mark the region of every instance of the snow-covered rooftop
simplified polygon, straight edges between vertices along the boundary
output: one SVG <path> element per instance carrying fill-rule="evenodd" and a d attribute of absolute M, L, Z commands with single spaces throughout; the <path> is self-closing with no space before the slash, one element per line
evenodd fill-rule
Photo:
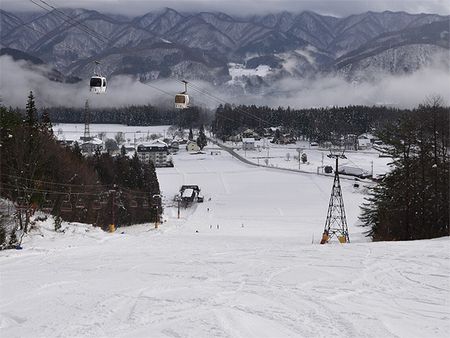
<path fill-rule="evenodd" d="M 182 194 L 182 197 L 191 197 L 194 192 L 194 190 L 190 188 L 186 189 L 185 189 Z"/>
<path fill-rule="evenodd" d="M 102 145 L 103 143 L 103 141 L 99 139 L 94 137 L 95 138 L 93 138 L 88 141 L 84 142 L 85 141 L 79 141 L 82 142 L 82 144 L 87 144 Z"/>
<path fill-rule="evenodd" d="M 255 139 L 253 138 L 242 138 L 242 142 L 245 143 L 254 143 L 255 141 Z"/>
<path fill-rule="evenodd" d="M 167 148 L 168 146 L 166 143 L 160 140 L 153 140 L 155 141 L 147 142 L 143 142 L 138 145 L 138 147 L 154 148 Z"/>
<path fill-rule="evenodd" d="M 370 133 L 364 133 L 358 136 L 358 138 L 374 139 L 377 139 L 377 137 Z"/>

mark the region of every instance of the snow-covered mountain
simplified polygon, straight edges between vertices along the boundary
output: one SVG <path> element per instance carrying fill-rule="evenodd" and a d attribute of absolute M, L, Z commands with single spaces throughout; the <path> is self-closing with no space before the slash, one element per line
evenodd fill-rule
<path fill-rule="evenodd" d="M 12 13 L 0 10 L 1 46 L 19 50 L 41 59 L 63 73 L 85 78 L 92 74 L 95 60 L 101 60 L 104 74 L 109 76 L 123 74 L 132 75 L 143 81 L 170 77 L 205 80 L 212 83 L 245 86 L 260 86 L 285 77 L 303 78 L 320 73 L 340 72 L 350 78 L 371 76 L 373 72 L 397 73 L 415 70 L 448 53 L 450 17 L 431 14 L 411 14 L 400 12 L 365 13 L 342 18 L 321 15 L 307 11 L 300 14 L 285 12 L 261 16 L 237 17 L 215 12 L 183 13 L 167 8 L 133 18 L 103 14 L 96 11 L 83 9 L 60 9 L 42 13 Z"/>
<path fill-rule="evenodd" d="M 434 22 L 417 27 L 413 27 L 394 32 L 385 33 L 370 41 L 359 48 L 337 59 L 334 63 L 334 67 L 340 72 L 344 73 L 348 76 L 353 77 L 357 74 L 378 74 L 382 72 L 397 74 L 413 72 L 434 62 L 444 62 L 449 68 L 449 50 L 450 46 L 449 35 L 449 20 Z"/>

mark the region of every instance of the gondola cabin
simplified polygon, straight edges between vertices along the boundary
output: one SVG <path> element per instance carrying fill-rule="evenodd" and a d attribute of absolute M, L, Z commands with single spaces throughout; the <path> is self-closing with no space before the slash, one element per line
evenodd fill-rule
<path fill-rule="evenodd" d="M 106 93 L 107 82 L 105 77 L 99 76 L 96 75 L 96 76 L 91 77 L 90 82 L 90 91 L 96 94 Z"/>
<path fill-rule="evenodd" d="M 182 93 L 178 93 L 180 94 L 176 94 L 175 99 L 175 108 L 180 109 L 184 109 L 189 107 L 189 95 Z"/>
<path fill-rule="evenodd" d="M 187 93 L 187 88 L 188 82 L 184 80 L 180 81 L 184 84 L 185 89 L 183 92 L 176 94 L 175 99 L 175 108 L 178 109 L 185 109 L 189 107 L 189 96 Z"/>

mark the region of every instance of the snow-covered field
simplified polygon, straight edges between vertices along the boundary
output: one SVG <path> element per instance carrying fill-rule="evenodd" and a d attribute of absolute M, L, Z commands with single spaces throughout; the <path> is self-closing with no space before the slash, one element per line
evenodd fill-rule
<path fill-rule="evenodd" d="M 117 124 L 90 124 L 90 132 L 91 136 L 98 136 L 100 132 L 105 134 L 105 138 L 112 138 L 119 132 L 123 133 L 125 140 L 132 143 L 134 139 L 141 140 L 152 134 L 159 134 L 164 136 L 170 126 L 129 126 Z M 58 139 L 71 140 L 79 140 L 80 137 L 84 135 L 84 124 L 76 123 L 60 123 L 53 125 L 53 130 Z"/>
<path fill-rule="evenodd" d="M 175 167 L 157 169 L 165 205 L 164 222 L 157 231 L 149 224 L 123 228 L 112 234 L 81 224 L 64 224 L 65 233 L 50 232 L 51 222 L 43 223 L 41 232 L 26 239 L 23 250 L 0 252 L 0 337 L 9 337 L 344 337 L 446 337 L 450 331 L 450 238 L 397 243 L 370 243 L 362 233 L 365 229 L 357 226 L 359 209 L 364 197 L 364 188 L 354 189 L 350 180 L 342 182 L 351 240 L 349 244 L 317 245 L 323 228 L 333 178 L 251 166 L 242 163 L 225 152 L 214 156 L 209 153 L 193 155 L 181 151 L 174 159 Z M 182 184 L 199 184 L 206 202 L 182 210 L 179 220 L 172 199 Z"/>
<path fill-rule="evenodd" d="M 236 152 L 250 161 L 259 164 L 265 165 L 267 160 L 268 165 L 282 168 L 297 169 L 304 171 L 317 173 L 318 167 L 329 166 L 335 167 L 335 160 L 327 157 L 331 151 L 310 146 L 309 142 L 303 141 L 299 141 L 295 144 L 281 145 L 277 144 L 273 144 L 264 139 L 255 142 L 255 150 L 251 150 L 245 151 L 241 149 L 241 143 L 236 143 L 228 142 L 224 145 L 234 148 Z M 389 163 L 392 163 L 392 158 L 384 157 L 379 157 L 379 152 L 374 149 L 358 150 L 360 151 L 348 150 L 344 151 L 347 159 L 341 159 L 338 166 L 347 166 L 360 169 L 372 174 L 372 167 L 374 177 L 390 171 Z M 299 163 L 298 158 L 299 150 L 307 155 L 307 163 Z M 323 169 L 319 169 L 319 173 L 323 173 Z"/>
<path fill-rule="evenodd" d="M 258 66 L 254 69 L 247 69 L 243 64 L 233 63 L 229 63 L 228 66 L 229 73 L 232 79 L 227 83 L 231 83 L 230 84 L 234 83 L 239 80 L 244 76 L 250 77 L 251 76 L 257 76 L 264 77 L 268 75 L 271 71 L 271 70 L 270 66 L 266 65 L 260 65 Z"/>
<path fill-rule="evenodd" d="M 303 141 L 299 141 L 295 144 L 284 145 L 272 144 L 267 140 L 263 139 L 255 142 L 256 150 L 252 151 L 242 151 L 242 143 L 225 142 L 226 146 L 235 148 L 236 152 L 248 160 L 257 164 L 265 164 L 265 160 L 268 159 L 268 165 L 276 167 L 295 169 L 299 169 L 299 163 L 294 157 L 298 156 L 298 149 L 307 154 L 308 160 L 307 164 L 300 163 L 300 171 L 317 172 L 319 166 L 335 165 L 334 160 L 327 157 L 329 151 L 310 146 L 309 142 Z M 153 134 L 157 134 L 162 136 L 166 136 L 170 126 L 130 126 L 115 124 L 90 124 L 90 132 L 92 136 L 97 136 L 101 133 L 105 133 L 105 138 L 114 138 L 118 132 L 123 133 L 126 142 L 131 143 L 144 141 Z M 339 165 L 359 168 L 371 173 L 373 168 L 374 178 L 378 175 L 383 174 L 390 170 L 388 164 L 393 160 L 390 158 L 379 157 L 379 152 L 373 149 L 369 149 L 364 151 L 346 151 L 347 160 L 341 160 Z M 62 123 L 53 125 L 54 132 L 59 139 L 70 140 L 77 140 L 84 134 L 84 124 L 78 124 Z M 324 171 L 319 169 L 321 173 Z"/>

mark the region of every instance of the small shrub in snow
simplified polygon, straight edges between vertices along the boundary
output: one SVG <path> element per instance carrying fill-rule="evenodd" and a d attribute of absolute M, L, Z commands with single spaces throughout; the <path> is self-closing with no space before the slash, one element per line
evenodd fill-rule
<path fill-rule="evenodd" d="M 55 215 L 54 222 L 54 228 L 56 232 L 60 231 L 62 224 L 62 219 L 58 214 L 56 217 Z"/>
<path fill-rule="evenodd" d="M 6 244 L 7 240 L 5 226 L 4 218 L 1 215 L 0 218 L 0 251 Z"/>
<path fill-rule="evenodd" d="M 14 247 L 18 245 L 19 244 L 18 241 L 16 234 L 16 228 L 12 229 L 10 234 L 9 241 L 9 247 Z"/>
<path fill-rule="evenodd" d="M 307 161 L 307 155 L 308 154 L 304 153 L 301 155 L 301 159 L 303 163 L 306 163 Z"/>

